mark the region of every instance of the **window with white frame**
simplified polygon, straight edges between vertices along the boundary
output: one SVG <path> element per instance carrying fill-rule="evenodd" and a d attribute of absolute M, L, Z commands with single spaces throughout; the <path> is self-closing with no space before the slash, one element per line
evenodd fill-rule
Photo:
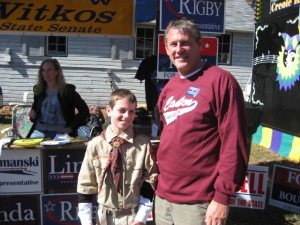
<path fill-rule="evenodd" d="M 219 35 L 215 36 L 218 38 L 218 64 L 231 64 L 231 41 L 232 39 L 230 34 L 221 34 L 223 35 Z"/>
<path fill-rule="evenodd" d="M 65 36 L 48 36 L 47 39 L 47 55 L 50 56 L 67 56 L 67 37 Z"/>
<path fill-rule="evenodd" d="M 135 58 L 145 58 L 153 54 L 154 52 L 155 33 L 154 28 L 144 27 L 137 27 L 136 30 L 135 52 Z"/>

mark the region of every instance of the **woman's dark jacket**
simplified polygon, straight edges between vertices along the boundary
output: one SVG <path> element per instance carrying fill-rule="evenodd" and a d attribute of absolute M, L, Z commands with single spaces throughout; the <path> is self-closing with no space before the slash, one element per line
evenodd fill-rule
<path fill-rule="evenodd" d="M 75 137 L 77 136 L 77 129 L 81 126 L 86 124 L 87 119 L 89 115 L 89 110 L 87 105 L 81 97 L 76 91 L 75 85 L 70 84 L 66 84 L 62 95 L 58 92 L 58 99 L 60 103 L 63 115 L 66 122 L 66 127 L 70 127 L 73 131 L 68 135 Z M 40 118 L 39 117 L 41 113 L 42 104 L 46 96 L 46 92 L 39 96 L 35 95 L 35 87 L 33 88 L 34 96 L 34 101 L 32 105 L 32 109 L 35 110 L 36 114 L 37 114 L 36 118 Z M 33 125 L 27 137 L 29 137 L 33 131 L 37 120 L 31 118 Z M 78 112 L 75 116 L 75 108 L 76 108 Z"/>

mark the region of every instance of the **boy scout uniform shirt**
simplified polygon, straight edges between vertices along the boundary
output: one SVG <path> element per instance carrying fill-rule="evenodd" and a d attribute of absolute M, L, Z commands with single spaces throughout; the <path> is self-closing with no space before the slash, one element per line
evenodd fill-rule
<path fill-rule="evenodd" d="M 118 137 L 124 138 L 127 142 L 121 145 L 122 153 L 122 172 L 120 183 L 121 193 L 118 193 L 113 180 L 112 175 L 110 170 L 107 171 L 101 191 L 99 188 L 100 179 L 101 175 L 104 171 L 112 147 L 109 143 L 116 135 L 114 134 L 109 126 L 107 129 L 105 134 L 106 140 L 100 136 L 96 137 L 89 142 L 79 175 L 77 187 L 77 192 L 83 194 L 97 194 L 98 203 L 106 207 L 124 209 L 133 208 L 137 207 L 139 203 L 140 191 L 143 181 L 149 182 L 154 190 L 157 176 L 157 165 L 153 160 L 151 154 L 152 149 L 150 141 L 148 137 L 141 135 L 135 135 L 132 127 L 130 127 Z"/>

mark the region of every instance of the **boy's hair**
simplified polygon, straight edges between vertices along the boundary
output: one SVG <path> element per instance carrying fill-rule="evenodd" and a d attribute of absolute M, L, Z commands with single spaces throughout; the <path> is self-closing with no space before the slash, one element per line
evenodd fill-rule
<path fill-rule="evenodd" d="M 181 32 L 185 32 L 189 31 L 196 41 L 201 40 L 201 34 L 199 29 L 197 25 L 191 20 L 187 18 L 184 17 L 170 21 L 165 31 L 165 43 L 167 43 L 167 35 L 170 29 L 173 28 Z"/>
<path fill-rule="evenodd" d="M 112 92 L 110 98 L 109 105 L 112 109 L 115 105 L 117 100 L 123 99 L 125 98 L 129 100 L 129 102 L 133 103 L 137 103 L 137 100 L 135 96 L 130 90 L 126 89 L 118 89 Z"/>

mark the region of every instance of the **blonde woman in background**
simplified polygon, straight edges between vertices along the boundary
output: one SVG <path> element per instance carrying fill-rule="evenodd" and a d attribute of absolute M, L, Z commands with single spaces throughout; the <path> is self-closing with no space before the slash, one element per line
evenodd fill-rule
<path fill-rule="evenodd" d="M 38 74 L 38 80 L 33 89 L 34 95 L 34 101 L 29 115 L 32 122 L 33 122 L 33 126 L 28 135 L 28 137 L 35 138 L 48 138 L 53 139 L 56 134 L 68 134 L 73 137 L 77 136 L 77 130 L 79 126 L 84 125 L 89 114 L 89 110 L 86 103 L 76 91 L 76 87 L 71 84 L 66 84 L 62 69 L 59 63 L 56 59 L 46 59 L 41 63 Z M 79 112 L 75 116 L 75 109 Z"/>

